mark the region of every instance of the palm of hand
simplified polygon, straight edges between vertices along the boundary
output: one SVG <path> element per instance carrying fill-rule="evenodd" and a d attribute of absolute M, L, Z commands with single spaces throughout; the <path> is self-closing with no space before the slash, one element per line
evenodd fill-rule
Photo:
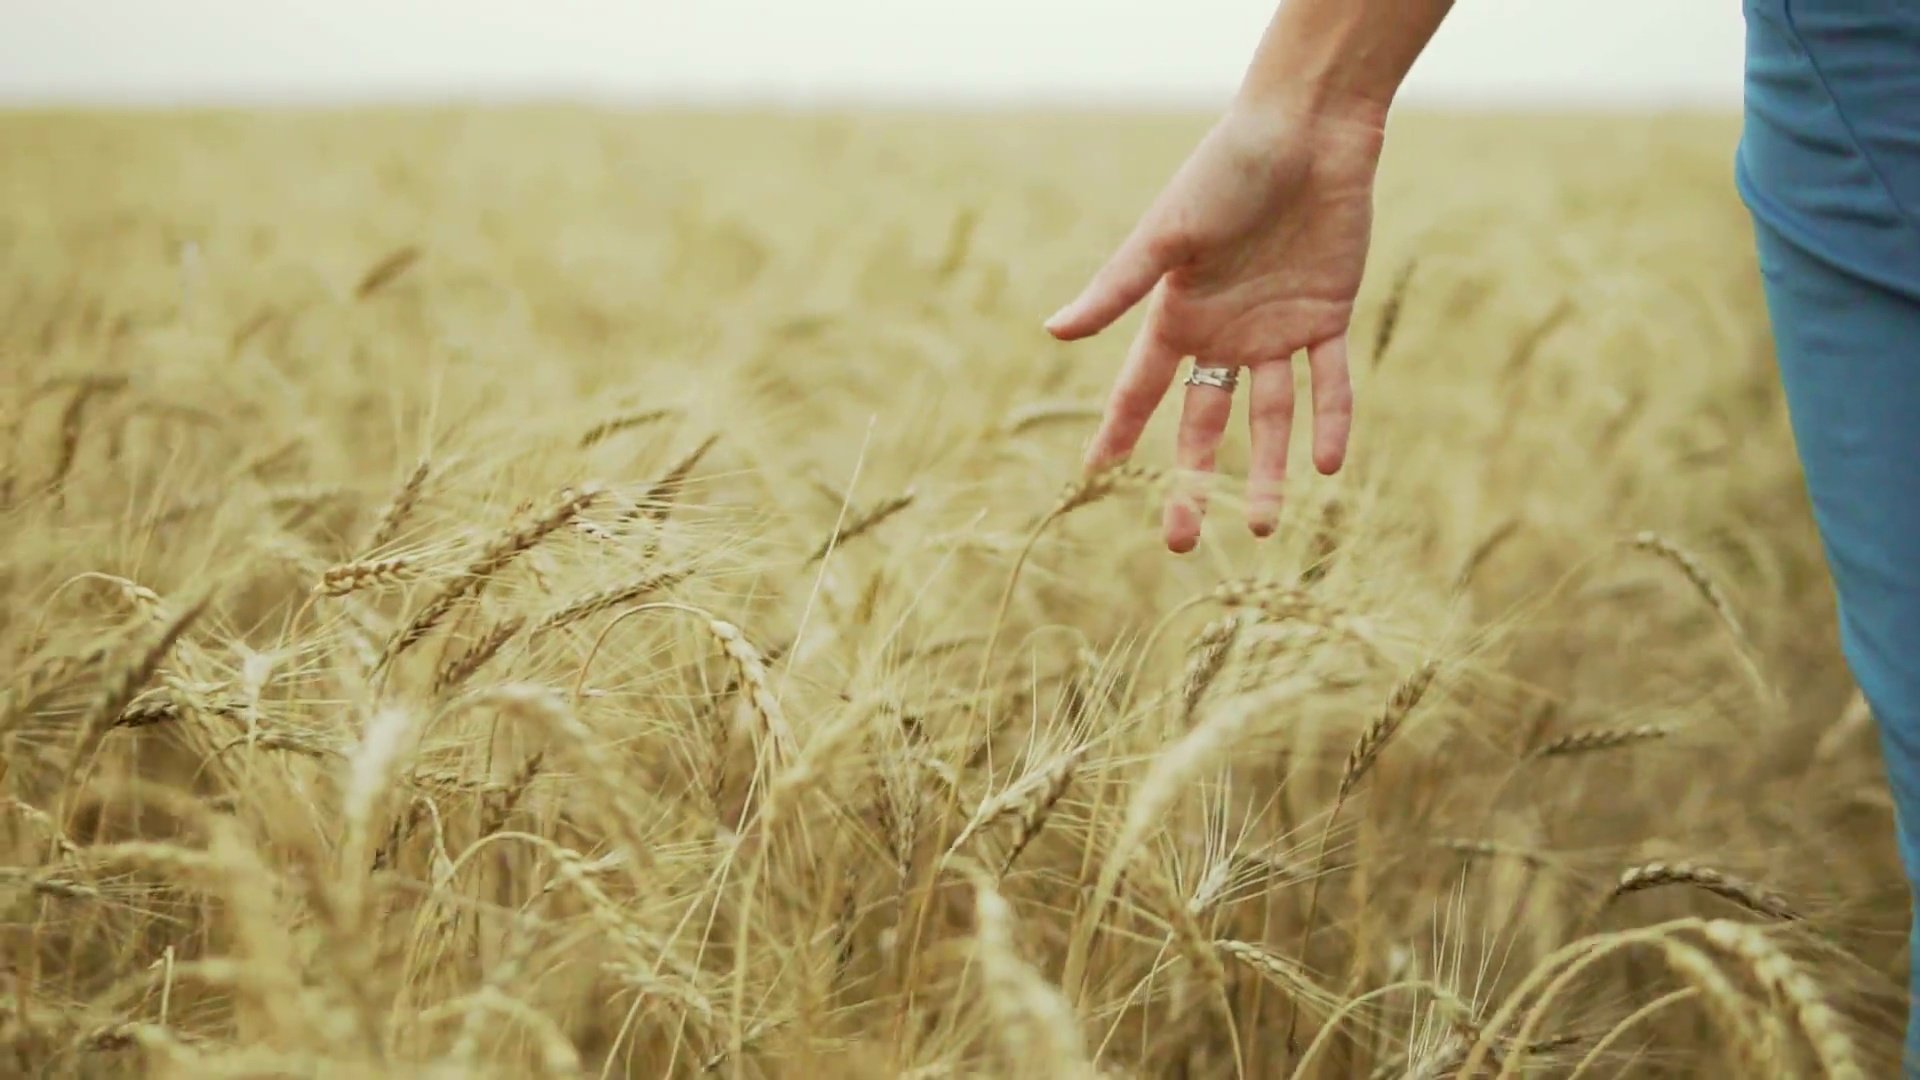
<path fill-rule="evenodd" d="M 1370 234 L 1372 180 L 1379 133 L 1364 129 L 1313 136 L 1231 115 L 1207 136 L 1140 221 L 1133 233 L 1077 300 L 1048 321 L 1049 330 L 1066 341 L 1092 336 L 1151 293 L 1150 304 L 1086 457 L 1089 467 L 1103 467 L 1128 457 L 1186 356 L 1207 367 L 1248 368 L 1251 457 L 1248 484 L 1248 523 L 1257 535 L 1270 534 L 1277 518 L 1294 412 L 1293 354 L 1306 349 L 1311 367 L 1315 465 L 1324 473 L 1336 472 L 1344 458 L 1352 408 L 1344 338 L 1361 281 Z M 1188 385 L 1176 444 L 1177 465 L 1193 474 L 1211 474 L 1232 408 L 1231 391 Z M 1164 525 L 1168 547 L 1182 553 L 1197 545 L 1205 505 L 1197 486 L 1190 485 L 1169 497 Z"/>

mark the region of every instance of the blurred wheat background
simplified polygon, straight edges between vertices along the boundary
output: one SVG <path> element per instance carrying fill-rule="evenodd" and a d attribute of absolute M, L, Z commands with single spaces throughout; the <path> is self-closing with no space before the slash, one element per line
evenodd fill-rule
<path fill-rule="evenodd" d="M 1154 526 L 1168 438 L 1163 414 L 1129 471 L 1080 482 L 1076 462 L 1134 320 L 1092 346 L 1058 346 L 1038 322 L 1076 290 L 1203 129 L 1204 116 L 630 113 L 506 108 L 255 113 L 17 112 L 0 117 L 0 657 L 4 657 L 4 1071 L 54 1076 L 1402 1077 L 1886 1076 L 1903 1010 L 1905 901 L 1873 734 L 1846 677 L 1773 371 L 1745 216 L 1727 181 L 1735 128 L 1727 119 L 1397 117 L 1381 181 L 1377 239 L 1354 338 L 1359 417 L 1349 470 L 1296 481 L 1277 537 L 1247 537 L 1233 500 L 1246 442 L 1236 427 L 1202 549 L 1169 557 Z"/>

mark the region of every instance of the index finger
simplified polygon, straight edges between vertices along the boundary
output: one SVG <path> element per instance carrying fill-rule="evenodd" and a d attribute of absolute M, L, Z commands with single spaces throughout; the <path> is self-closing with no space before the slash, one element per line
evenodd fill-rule
<path fill-rule="evenodd" d="M 1156 294 L 1111 392 L 1101 426 L 1090 443 L 1085 458 L 1086 466 L 1091 469 L 1103 468 L 1123 460 L 1131 454 L 1147 424 L 1171 385 L 1181 357 L 1178 351 L 1166 343 L 1161 327 L 1160 303 Z"/>

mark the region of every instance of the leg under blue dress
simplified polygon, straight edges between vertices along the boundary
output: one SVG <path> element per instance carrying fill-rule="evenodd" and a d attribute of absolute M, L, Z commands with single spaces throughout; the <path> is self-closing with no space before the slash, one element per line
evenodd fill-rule
<path fill-rule="evenodd" d="M 1920 893 L 1920 3 L 1913 0 L 1746 0 L 1748 45 L 1745 118 L 1736 170 L 1738 186 L 1754 218 L 1761 271 L 1796 444 L 1836 591 L 1845 657 L 1876 717 L 1895 806 L 1900 849 L 1910 886 Z M 1905 1075 L 1920 1076 L 1920 1006 L 1909 1011 Z M 1917 916 L 1911 940 L 1911 1001 L 1920 1003 L 1920 922 Z"/>

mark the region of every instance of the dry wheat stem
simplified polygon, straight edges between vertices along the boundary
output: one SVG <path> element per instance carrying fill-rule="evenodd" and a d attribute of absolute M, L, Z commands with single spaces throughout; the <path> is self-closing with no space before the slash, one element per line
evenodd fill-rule
<path fill-rule="evenodd" d="M 81 721 L 62 786 L 67 804 L 59 819 L 70 822 L 73 802 L 78 796 L 77 787 L 102 741 L 126 707 L 154 676 L 163 661 L 208 607 L 211 598 L 203 597 L 170 619 L 131 662 L 113 674 Z"/>
<path fill-rule="evenodd" d="M 1787 1049 L 1787 1040 L 1776 1019 L 1764 1010 L 1756 1010 L 1748 996 L 1702 948 L 1677 938 L 1668 938 L 1660 944 L 1667 965 L 1700 992 L 1702 1004 L 1711 1021 L 1721 1032 L 1729 1049 L 1735 1054 L 1742 1076 L 1760 1077 L 1784 1064 L 1780 1059 Z"/>
<path fill-rule="evenodd" d="M 1443 989 L 1428 981 L 1420 979 L 1408 979 L 1391 982 L 1337 1003 L 1312 1040 L 1301 1054 L 1291 1075 L 1298 1076 L 1311 1075 L 1306 1071 L 1326 1046 L 1330 1045 L 1334 1035 L 1346 1020 L 1378 999 L 1405 992 L 1426 991 L 1432 993 Z"/>
<path fill-rule="evenodd" d="M 1569 1076 L 1569 1080 L 1579 1080 L 1616 1041 L 1645 1021 L 1674 1006 L 1701 996 L 1702 992 L 1698 987 L 1686 987 L 1658 997 L 1635 1010 L 1617 1023 L 1583 1056 Z"/>
<path fill-rule="evenodd" d="M 115 383 L 91 378 L 81 383 L 75 391 L 62 415 L 58 453 L 47 489 L 60 495 L 77 456 L 85 411 L 96 396 L 121 389 L 125 383 L 124 378 Z"/>
<path fill-rule="evenodd" d="M 1011 907 L 984 874 L 974 874 L 975 902 L 975 934 L 985 997 L 998 1021 L 996 1028 L 1014 1075 L 1069 1079 L 1094 1080 L 1098 1075 L 1089 1059 L 1078 1019 L 1066 998 L 1019 957 L 1013 940 Z"/>
<path fill-rule="evenodd" d="M 1252 711 L 1244 710 L 1218 710 L 1156 756 L 1127 804 L 1122 823 L 1109 848 L 1092 898 L 1070 940 L 1064 984 L 1070 996 L 1080 993 L 1092 932 L 1138 849 L 1153 830 L 1164 824 L 1163 815 L 1184 791 L 1208 769 L 1247 731 L 1254 719 Z M 1318 683 L 1314 678 L 1296 675 L 1286 682 L 1279 700 L 1312 690 Z"/>
<path fill-rule="evenodd" d="M 1518 534 L 1521 528 L 1521 520 L 1510 519 L 1490 532 L 1474 547 L 1463 561 L 1454 578 L 1454 588 L 1456 592 L 1465 591 L 1485 563 L 1502 547 Z"/>
<path fill-rule="evenodd" d="M 1531 1043 L 1536 1025 L 1544 1018 L 1546 1007 L 1592 966 L 1616 952 L 1642 945 L 1654 944 L 1683 931 L 1704 925 L 1698 918 L 1686 918 L 1626 932 L 1582 937 L 1560 948 L 1543 959 L 1509 995 L 1491 1019 L 1478 1031 L 1458 1075 L 1475 1076 L 1495 1053 L 1494 1042 L 1518 1018 L 1521 1026 L 1508 1040 L 1515 1049 L 1500 1066 L 1500 1077 L 1509 1076 L 1524 1058 L 1526 1047 Z"/>
<path fill-rule="evenodd" d="M 1838 1013 L 1829 1004 L 1815 982 L 1759 927 L 1725 920 L 1713 920 L 1700 931 L 1709 943 L 1746 963 L 1753 976 L 1793 1018 L 1818 1059 L 1825 1076 L 1839 1080 L 1864 1080 L 1866 1074 L 1859 1063 L 1852 1038 L 1847 1034 Z"/>
<path fill-rule="evenodd" d="M 773 843 L 772 831 L 784 820 L 789 817 L 806 793 L 821 784 L 832 760 L 857 747 L 867 734 L 866 730 L 873 717 L 883 711 L 871 701 L 843 709 L 836 718 L 817 730 L 786 767 L 769 782 L 759 809 L 759 823 L 763 843 Z"/>
<path fill-rule="evenodd" d="M 1021 811 L 1016 832 L 1001 866 L 1000 874 L 1004 877 L 1012 869 L 1013 865 L 1050 819 L 1054 809 L 1067 790 L 1087 748 L 1083 746 L 1060 756 L 1045 774 L 1045 786 L 1033 789 Z"/>
<path fill-rule="evenodd" d="M 1535 850 L 1485 839 L 1453 837 L 1441 837 L 1434 841 L 1437 845 L 1467 856 L 1506 857 L 1515 859 L 1532 869 L 1542 869 L 1548 861 L 1544 854 Z"/>
<path fill-rule="evenodd" d="M 1350 793 L 1372 768 L 1387 744 L 1422 700 L 1438 672 L 1438 661 L 1428 660 L 1395 687 L 1380 715 L 1360 734 L 1350 752 L 1338 784 L 1334 801 L 1323 826 L 1317 847 L 1306 912 L 1297 949 L 1300 960 L 1305 963 L 1316 920 L 1326 852 L 1332 830 Z M 1296 1003 L 1289 1008 L 1287 1043 L 1292 1046 L 1299 1013 Z"/>
<path fill-rule="evenodd" d="M 1052 508 L 1038 519 L 1030 531 L 1016 557 L 1000 597 L 983 652 L 980 680 L 976 695 L 983 690 L 992 667 L 993 656 L 1022 570 L 1032 551 L 1049 525 L 1076 510 L 1104 499 L 1127 485 L 1151 483 L 1161 479 L 1161 472 L 1122 462 L 1068 484 Z"/>

